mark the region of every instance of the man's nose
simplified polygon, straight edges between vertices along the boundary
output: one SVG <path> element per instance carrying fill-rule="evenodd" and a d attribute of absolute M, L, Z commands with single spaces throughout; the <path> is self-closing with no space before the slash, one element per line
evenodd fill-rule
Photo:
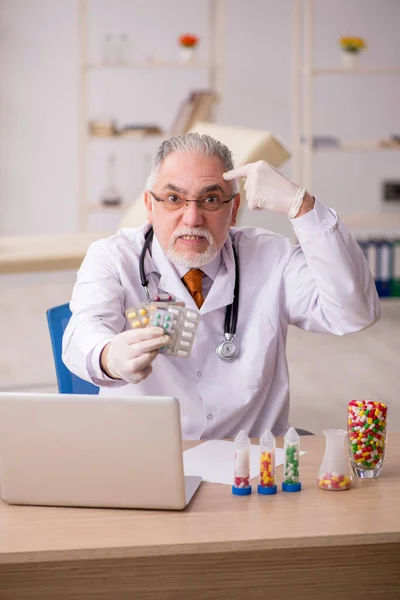
<path fill-rule="evenodd" d="M 198 207 L 197 202 L 189 202 L 187 207 L 184 207 L 184 212 L 182 218 L 182 223 L 189 227 L 194 227 L 199 226 L 203 224 L 203 218 L 202 209 Z"/>

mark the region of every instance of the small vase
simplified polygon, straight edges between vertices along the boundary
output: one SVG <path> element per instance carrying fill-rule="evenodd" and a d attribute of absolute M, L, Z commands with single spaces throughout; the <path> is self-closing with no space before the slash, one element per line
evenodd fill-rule
<path fill-rule="evenodd" d="M 354 52 L 351 52 L 343 51 L 341 57 L 342 63 L 342 67 L 345 69 L 350 69 L 348 70 L 354 69 L 357 67 L 358 61 L 358 54 Z"/>
<path fill-rule="evenodd" d="M 190 63 L 194 62 L 195 58 L 195 48 L 193 47 L 181 46 L 180 49 L 180 55 L 182 62 Z"/>
<path fill-rule="evenodd" d="M 320 489 L 331 491 L 341 491 L 349 489 L 351 485 L 350 467 L 347 454 L 345 450 L 344 443 L 347 433 L 345 430 L 339 429 L 324 430 L 323 433 L 326 438 L 326 443 L 324 456 L 320 466 L 317 483 Z"/>

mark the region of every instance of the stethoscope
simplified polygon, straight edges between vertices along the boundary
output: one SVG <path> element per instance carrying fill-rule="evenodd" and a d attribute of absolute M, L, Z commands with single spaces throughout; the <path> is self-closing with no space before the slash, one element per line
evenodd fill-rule
<path fill-rule="evenodd" d="M 217 355 L 224 361 L 231 362 L 238 358 L 240 351 L 239 346 L 235 339 L 239 307 L 239 290 L 240 278 L 239 265 L 237 253 L 233 245 L 232 246 L 235 263 L 235 281 L 233 302 L 226 307 L 224 326 L 224 340 L 219 343 L 216 348 Z M 149 286 L 149 282 L 146 276 L 144 267 L 145 257 L 146 253 L 149 249 L 153 239 L 154 231 L 152 226 L 145 235 L 145 241 L 139 259 L 139 268 L 141 283 L 145 291 L 147 301 L 151 301 Z"/>

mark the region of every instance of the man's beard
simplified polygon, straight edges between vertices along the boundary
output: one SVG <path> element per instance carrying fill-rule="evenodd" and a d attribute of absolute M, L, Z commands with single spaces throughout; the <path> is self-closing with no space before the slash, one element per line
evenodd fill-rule
<path fill-rule="evenodd" d="M 192 228 L 184 227 L 175 231 L 171 237 L 166 252 L 168 259 L 174 264 L 180 265 L 189 268 L 197 268 L 208 264 L 217 256 L 218 252 L 214 239 L 208 230 L 200 227 L 198 228 Z M 204 237 L 208 242 L 208 248 L 202 252 L 181 252 L 176 250 L 175 243 L 178 238 L 185 235 L 198 236 Z"/>

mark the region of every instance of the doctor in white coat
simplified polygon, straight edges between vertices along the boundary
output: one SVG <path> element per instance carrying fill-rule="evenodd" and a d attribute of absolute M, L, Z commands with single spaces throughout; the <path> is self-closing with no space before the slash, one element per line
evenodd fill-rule
<path fill-rule="evenodd" d="M 379 301 L 368 265 L 361 251 L 334 211 L 324 206 L 304 189 L 263 161 L 234 169 L 229 149 L 209 136 L 193 133 L 165 141 L 158 150 L 145 195 L 149 221 L 139 229 L 122 229 L 115 236 L 92 243 L 78 272 L 70 305 L 73 314 L 63 338 L 63 359 L 68 368 L 79 376 L 99 386 L 101 395 L 174 395 L 180 402 L 183 437 L 187 439 L 234 437 L 242 428 L 251 436 L 258 437 L 268 427 L 276 435 L 284 434 L 289 424 L 289 379 L 285 348 L 288 325 L 292 324 L 308 331 L 341 335 L 358 331 L 369 326 L 379 318 Z M 184 301 L 187 306 L 200 307 L 201 318 L 190 358 L 181 358 L 159 354 L 158 349 L 170 341 L 161 328 L 130 329 L 123 311 L 146 301 L 139 274 L 139 259 L 147 231 L 153 226 L 154 238 L 143 263 L 152 296 L 167 292 Z M 299 245 L 293 245 L 289 239 L 262 229 L 234 227 L 239 204 L 237 177 L 246 177 L 246 198 L 251 209 L 274 211 L 290 217 Z M 225 308 L 233 302 L 236 273 L 233 247 L 237 253 L 240 275 L 239 305 L 235 340 L 240 348 L 239 358 L 229 363 L 216 354 L 216 348 L 224 339 Z M 185 285 L 189 274 L 200 280 L 200 288 L 191 295 Z"/>

